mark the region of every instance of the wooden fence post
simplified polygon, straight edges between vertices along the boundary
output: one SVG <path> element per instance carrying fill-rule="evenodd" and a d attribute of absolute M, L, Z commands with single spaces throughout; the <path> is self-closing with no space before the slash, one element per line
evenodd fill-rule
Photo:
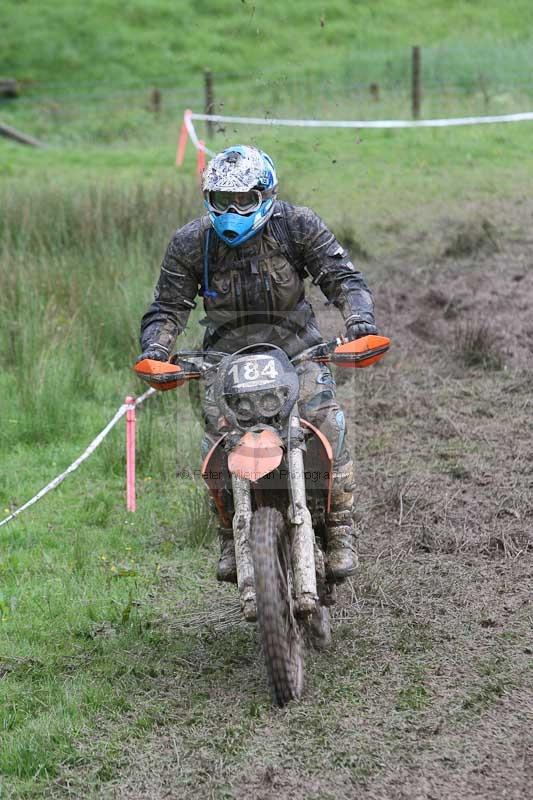
<path fill-rule="evenodd" d="M 419 46 L 412 46 L 412 98 L 412 115 L 413 119 L 419 119 L 421 107 L 421 50 Z"/>
<path fill-rule="evenodd" d="M 205 114 L 213 114 L 215 106 L 213 83 L 213 76 L 211 70 L 207 69 L 204 71 L 205 93 Z M 208 138 L 213 138 L 214 134 L 214 123 L 210 121 L 206 121 L 206 134 Z"/>
<path fill-rule="evenodd" d="M 17 98 L 19 95 L 19 87 L 16 79 L 10 78 L 0 78 L 0 97 L 10 99 Z"/>
<path fill-rule="evenodd" d="M 161 111 L 162 103 L 162 94 L 159 88 L 153 88 L 150 94 L 150 109 L 153 113 L 157 114 Z"/>

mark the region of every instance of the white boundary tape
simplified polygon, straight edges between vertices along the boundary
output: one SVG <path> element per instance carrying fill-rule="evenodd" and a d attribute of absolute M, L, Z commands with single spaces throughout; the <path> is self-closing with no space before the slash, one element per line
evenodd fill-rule
<path fill-rule="evenodd" d="M 184 121 L 192 141 L 197 149 L 203 149 L 209 154 L 213 154 L 206 147 L 200 144 L 193 126 L 191 120 L 234 123 L 239 124 L 275 126 L 326 128 L 346 128 L 365 129 L 444 127 L 529 121 L 533 121 L 533 112 L 529 112 L 492 116 L 418 120 L 308 120 L 211 115 L 185 112 Z"/>
<path fill-rule="evenodd" d="M 198 139 L 194 126 L 192 123 L 191 119 L 196 116 L 188 109 L 184 114 L 184 124 L 187 130 L 189 136 L 193 144 L 197 150 L 203 150 L 207 154 L 211 156 L 215 156 L 215 153 L 205 146 L 205 144 Z M 205 114 L 203 118 L 208 119 L 208 118 Z"/>
<path fill-rule="evenodd" d="M 96 449 L 117 423 L 126 413 L 130 409 L 139 405 L 150 396 L 157 391 L 151 388 L 133 402 L 133 404 L 124 404 L 119 408 L 114 416 L 111 420 L 89 445 L 83 453 L 61 474 L 43 488 L 32 498 L 0 522 L 1 527 L 17 517 L 25 510 L 33 505 L 50 491 L 58 486 L 66 477 L 77 469 Z"/>

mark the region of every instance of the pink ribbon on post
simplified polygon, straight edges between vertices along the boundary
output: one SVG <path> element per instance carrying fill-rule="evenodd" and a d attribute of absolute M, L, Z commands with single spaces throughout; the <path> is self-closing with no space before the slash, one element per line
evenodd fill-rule
<path fill-rule="evenodd" d="M 136 416 L 135 398 L 128 395 L 125 399 L 125 403 L 128 407 L 126 414 L 126 499 L 127 511 L 136 512 L 136 479 L 135 472 L 136 468 L 135 461 Z"/>

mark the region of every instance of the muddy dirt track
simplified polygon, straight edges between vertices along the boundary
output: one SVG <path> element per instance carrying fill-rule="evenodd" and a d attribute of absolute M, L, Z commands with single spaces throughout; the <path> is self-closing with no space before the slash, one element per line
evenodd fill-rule
<path fill-rule="evenodd" d="M 412 800 L 528 798 L 533 791 L 533 650 L 531 593 L 533 582 L 533 236 L 528 229 L 530 214 L 521 209 L 521 222 L 495 223 L 475 215 L 466 222 L 443 221 L 429 238 L 403 242 L 389 259 L 362 264 L 376 295 L 381 330 L 394 340 L 390 356 L 375 369 L 340 375 L 339 392 L 351 419 L 351 441 L 359 473 L 360 573 L 343 591 L 336 615 L 333 651 L 307 656 L 307 690 L 302 702 L 280 711 L 269 707 L 255 633 L 232 620 L 232 590 L 206 583 L 206 591 L 226 623 L 189 629 L 178 621 L 162 623 L 170 653 L 167 669 L 154 679 L 153 694 L 147 701 L 161 706 L 161 725 L 146 738 L 134 741 L 120 762 L 119 775 L 98 795 L 119 798 L 207 798 Z M 325 334 L 338 333 L 337 314 L 316 298 Z"/>

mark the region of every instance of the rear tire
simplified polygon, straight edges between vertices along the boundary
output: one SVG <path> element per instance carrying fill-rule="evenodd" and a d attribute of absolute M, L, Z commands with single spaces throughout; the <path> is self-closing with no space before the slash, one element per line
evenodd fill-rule
<path fill-rule="evenodd" d="M 289 542 L 284 533 L 285 524 L 281 513 L 274 508 L 262 507 L 253 514 L 251 526 L 258 625 L 267 672 L 274 702 L 280 706 L 300 698 L 303 687 L 303 641 L 299 624 L 294 615 L 294 604 L 292 594 L 292 577 Z"/>

